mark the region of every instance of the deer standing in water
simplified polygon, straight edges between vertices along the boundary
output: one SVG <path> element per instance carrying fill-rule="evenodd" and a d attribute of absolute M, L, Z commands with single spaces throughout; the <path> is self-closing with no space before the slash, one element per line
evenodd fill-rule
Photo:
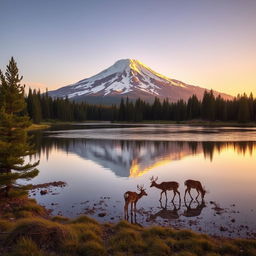
<path fill-rule="evenodd" d="M 185 189 L 184 200 L 185 201 L 187 191 L 188 192 L 192 200 L 193 198 L 190 193 L 191 189 L 196 189 L 198 194 L 196 198 L 196 200 L 201 193 L 201 197 L 203 201 L 206 191 L 202 186 L 200 181 L 192 180 L 186 180 L 184 183 L 185 186 L 187 186 L 186 191 Z"/>
<path fill-rule="evenodd" d="M 128 207 L 130 203 L 131 205 L 131 215 L 133 211 L 136 211 L 136 205 L 138 200 L 143 196 L 147 196 L 147 192 L 146 194 L 144 187 L 142 186 L 137 185 L 137 189 L 138 189 L 140 193 L 129 191 L 125 192 L 124 195 L 125 204 L 124 207 L 125 219 L 128 219 Z"/>
<path fill-rule="evenodd" d="M 172 181 L 167 182 L 163 182 L 159 184 L 158 184 L 155 182 L 159 179 L 158 178 L 157 176 L 155 179 L 153 175 L 150 179 L 151 183 L 151 186 L 149 187 L 155 187 L 163 191 L 161 191 L 159 202 L 160 201 L 162 200 L 162 194 L 165 193 L 166 199 L 167 202 L 167 191 L 172 190 L 173 190 L 174 194 L 172 199 L 172 203 L 177 193 L 179 196 L 179 200 L 181 200 L 180 193 L 178 190 L 179 184 L 178 182 Z"/>

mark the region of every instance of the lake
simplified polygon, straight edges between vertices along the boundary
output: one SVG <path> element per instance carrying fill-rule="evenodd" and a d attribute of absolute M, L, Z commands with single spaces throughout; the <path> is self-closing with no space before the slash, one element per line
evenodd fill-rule
<path fill-rule="evenodd" d="M 124 125 L 105 123 L 99 123 L 83 124 L 79 123 L 74 125 L 57 126 L 45 131 L 37 131 L 33 132 L 37 153 L 32 159 L 40 159 L 39 169 L 41 173 L 30 182 L 36 184 L 57 181 L 63 181 L 67 183 L 66 187 L 49 187 L 47 195 L 40 195 L 40 189 L 31 191 L 30 196 L 34 198 L 42 205 L 51 210 L 53 215 L 62 215 L 70 217 L 86 214 L 102 222 L 116 223 L 123 218 L 124 194 L 127 190 L 136 191 L 137 185 L 144 185 L 148 195 L 141 198 L 138 202 L 136 216 L 129 216 L 129 221 L 145 226 L 154 225 L 172 226 L 178 228 L 186 228 L 213 235 L 232 237 L 256 237 L 256 231 L 256 137 L 256 128 L 218 127 L 202 127 L 178 125 Z M 181 204 L 177 197 L 171 202 L 173 192 L 168 192 L 168 199 L 167 204 L 163 195 L 162 205 L 159 201 L 161 191 L 154 187 L 150 188 L 150 180 L 151 176 L 158 177 L 158 182 L 169 181 L 175 181 L 179 183 L 179 190 L 181 194 Z M 187 196 L 185 201 L 183 197 L 185 189 L 184 182 L 187 178 L 200 181 L 207 191 L 204 202 L 199 196 L 198 201 L 192 200 Z M 193 198 L 197 195 L 196 191 L 192 191 Z"/>

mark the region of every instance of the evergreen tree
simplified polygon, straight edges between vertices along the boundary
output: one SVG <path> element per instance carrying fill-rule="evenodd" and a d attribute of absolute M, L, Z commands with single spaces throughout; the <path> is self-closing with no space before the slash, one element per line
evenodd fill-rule
<path fill-rule="evenodd" d="M 194 95 L 188 99 L 187 108 L 187 115 L 188 119 L 195 119 L 200 117 L 200 103 L 196 95 Z"/>
<path fill-rule="evenodd" d="M 202 102 L 202 118 L 208 120 L 214 121 L 215 119 L 215 98 L 213 94 L 213 93 L 212 89 L 210 92 L 205 91 L 204 96 Z"/>
<path fill-rule="evenodd" d="M 227 117 L 227 108 L 225 100 L 221 98 L 220 94 L 216 99 L 215 104 L 215 116 L 216 120 L 226 121 Z"/>
<path fill-rule="evenodd" d="M 125 106 L 123 98 L 122 98 L 120 103 L 118 116 L 118 120 L 122 121 L 126 120 L 126 115 L 125 117 L 126 111 Z"/>
<path fill-rule="evenodd" d="M 250 111 L 248 99 L 245 93 L 239 100 L 238 107 L 239 105 L 238 110 L 238 121 L 241 122 L 248 122 L 250 119 Z"/>
<path fill-rule="evenodd" d="M 0 189 L 5 191 L 5 195 L 9 196 L 10 191 L 20 192 L 24 192 L 26 186 L 19 185 L 17 182 L 18 179 L 29 179 L 36 176 L 39 171 L 33 168 L 39 163 L 30 164 L 24 164 L 24 157 L 33 153 L 34 153 L 28 142 L 27 132 L 25 130 L 30 124 L 29 117 L 21 114 L 26 107 L 24 96 L 24 87 L 20 83 L 22 79 L 19 75 L 17 65 L 13 58 L 11 59 L 4 75 L 0 70 Z"/>
<path fill-rule="evenodd" d="M 151 120 L 161 120 L 162 118 L 161 119 L 162 114 L 161 112 L 162 108 L 161 103 L 159 99 L 160 98 L 155 97 L 154 103 L 153 103 L 152 107 L 151 116 Z"/>

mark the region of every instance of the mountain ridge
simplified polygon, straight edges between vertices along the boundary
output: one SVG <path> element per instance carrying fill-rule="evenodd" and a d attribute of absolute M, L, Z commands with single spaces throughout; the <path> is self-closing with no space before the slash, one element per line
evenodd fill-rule
<path fill-rule="evenodd" d="M 95 75 L 81 80 L 73 84 L 59 88 L 59 89 L 49 92 L 49 95 L 53 97 L 67 97 L 72 100 L 79 101 L 86 101 L 90 103 L 113 103 L 117 103 L 123 97 L 129 97 L 131 100 L 139 98 L 149 102 L 154 100 L 155 96 L 161 99 L 159 100 L 168 99 L 173 102 L 174 102 L 180 99 L 186 100 L 194 94 L 200 99 L 202 99 L 205 90 L 209 91 L 209 90 L 198 86 L 190 85 L 175 79 L 172 79 L 153 70 L 141 62 L 135 59 L 121 59 L 116 62 L 110 67 Z M 224 99 L 232 99 L 233 97 L 227 94 L 215 91 L 213 91 L 215 96 L 221 95 Z"/>

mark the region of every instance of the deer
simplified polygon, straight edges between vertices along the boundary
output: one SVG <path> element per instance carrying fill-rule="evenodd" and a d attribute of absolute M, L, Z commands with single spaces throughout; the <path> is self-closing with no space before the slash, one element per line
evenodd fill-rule
<path fill-rule="evenodd" d="M 133 211 L 136 212 L 136 205 L 139 199 L 143 197 L 143 196 L 147 196 L 147 194 L 143 186 L 141 185 L 142 186 L 137 185 L 137 188 L 140 193 L 129 191 L 125 192 L 124 195 L 125 204 L 124 207 L 125 219 L 128 219 L 128 207 L 130 203 L 131 205 L 131 214 L 133 214 Z"/>
<path fill-rule="evenodd" d="M 179 190 L 178 192 L 179 183 L 174 181 L 164 182 L 163 182 L 159 184 L 155 182 L 159 179 L 158 178 L 157 176 L 155 179 L 153 175 L 150 179 L 151 183 L 150 187 L 155 187 L 163 191 L 161 191 L 159 202 L 160 201 L 161 203 L 162 198 L 162 194 L 165 193 L 166 199 L 167 202 L 167 191 L 172 190 L 173 190 L 174 194 L 172 199 L 172 203 L 177 193 L 179 195 L 179 199 L 181 202 L 181 198 Z"/>
<path fill-rule="evenodd" d="M 193 200 L 193 198 L 190 193 L 191 189 L 196 189 L 198 194 L 197 193 L 196 201 L 199 196 L 201 193 L 201 197 L 203 201 L 206 191 L 202 186 L 200 181 L 192 180 L 189 179 L 184 182 L 184 185 L 187 187 L 185 191 L 184 198 L 184 202 L 186 198 L 186 193 L 188 192 L 192 200 Z"/>

